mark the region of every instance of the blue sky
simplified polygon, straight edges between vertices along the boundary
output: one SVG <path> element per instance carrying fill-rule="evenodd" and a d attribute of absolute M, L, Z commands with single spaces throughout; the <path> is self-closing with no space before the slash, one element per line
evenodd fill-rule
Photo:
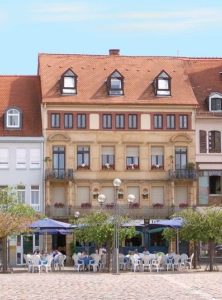
<path fill-rule="evenodd" d="M 71 53 L 94 54 L 108 54 L 108 49 L 119 48 L 122 55 L 152 55 L 214 57 L 222 57 L 222 0 L 188 0 L 184 1 L 176 0 L 68 0 L 0 0 L 0 74 L 36 74 L 38 53 Z"/>

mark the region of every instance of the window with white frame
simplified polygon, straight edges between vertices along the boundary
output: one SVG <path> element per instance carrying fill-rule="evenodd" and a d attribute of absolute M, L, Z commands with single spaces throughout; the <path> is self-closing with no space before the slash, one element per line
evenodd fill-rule
<path fill-rule="evenodd" d="M 5 148 L 0 148 L 0 169 L 7 169 L 9 166 L 9 149 Z"/>
<path fill-rule="evenodd" d="M 40 211 L 40 189 L 39 185 L 32 185 L 31 188 L 31 197 L 30 204 L 32 208 L 36 211 Z"/>
<path fill-rule="evenodd" d="M 130 170 L 131 169 L 139 169 L 139 147 L 127 147 L 126 150 L 126 168 Z"/>
<path fill-rule="evenodd" d="M 151 147 L 151 168 L 154 169 L 163 169 L 164 167 L 164 148 L 162 147 Z"/>
<path fill-rule="evenodd" d="M 36 169 L 40 168 L 40 149 L 36 148 L 37 149 L 30 149 L 30 168 L 32 169 Z"/>
<path fill-rule="evenodd" d="M 151 196 L 152 204 L 155 205 L 163 205 L 164 203 L 164 187 L 162 186 L 153 186 L 151 189 Z"/>
<path fill-rule="evenodd" d="M 108 77 L 107 82 L 108 95 L 117 96 L 122 95 L 124 94 L 123 87 L 123 76 L 116 70 Z"/>
<path fill-rule="evenodd" d="M 187 186 L 176 186 L 175 189 L 175 202 L 176 206 L 184 205 L 188 205 L 188 190 Z"/>
<path fill-rule="evenodd" d="M 26 151 L 27 153 L 26 149 L 24 149 L 18 148 L 20 149 L 16 149 L 16 168 L 19 169 L 25 169 L 26 167 Z"/>
<path fill-rule="evenodd" d="M 20 110 L 13 108 L 11 108 L 6 111 L 5 126 L 6 128 L 11 129 L 17 129 L 21 127 L 21 114 Z"/>
<path fill-rule="evenodd" d="M 17 199 L 18 203 L 23 203 L 24 205 L 25 201 L 25 198 L 26 190 L 24 185 L 18 185 L 17 188 Z"/>
<path fill-rule="evenodd" d="M 155 78 L 154 83 L 155 88 L 155 92 L 157 96 L 170 96 L 171 94 L 171 78 L 164 70 L 162 71 L 161 71 L 159 75 Z"/>
<path fill-rule="evenodd" d="M 102 169 L 114 169 L 115 167 L 115 162 L 114 147 L 110 146 L 103 146 L 102 149 Z"/>
<path fill-rule="evenodd" d="M 180 115 L 179 118 L 179 128 L 182 129 L 187 129 L 188 127 L 188 115 Z"/>
<path fill-rule="evenodd" d="M 61 90 L 62 94 L 77 94 L 77 76 L 72 70 L 68 70 L 62 75 L 61 80 Z"/>
<path fill-rule="evenodd" d="M 211 93 L 209 96 L 209 111 L 216 112 L 222 112 L 222 94 L 218 93 Z"/>

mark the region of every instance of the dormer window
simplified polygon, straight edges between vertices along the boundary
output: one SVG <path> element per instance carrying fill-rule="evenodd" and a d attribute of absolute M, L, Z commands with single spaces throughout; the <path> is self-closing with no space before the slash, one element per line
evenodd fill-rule
<path fill-rule="evenodd" d="M 15 108 L 11 108 L 7 110 L 5 114 L 5 127 L 8 129 L 17 129 L 21 128 L 21 111 L 19 109 Z"/>
<path fill-rule="evenodd" d="M 73 71 L 69 69 L 69 70 L 64 73 L 61 78 L 61 93 L 64 94 L 68 95 L 73 94 L 77 94 L 77 76 Z"/>
<path fill-rule="evenodd" d="M 214 112 L 222 112 L 222 94 L 218 93 L 211 93 L 209 97 L 209 111 Z"/>
<path fill-rule="evenodd" d="M 125 94 L 124 93 L 123 88 L 123 76 L 116 70 L 108 77 L 107 82 L 108 95 L 112 95 L 116 96 Z"/>
<path fill-rule="evenodd" d="M 170 96 L 171 94 L 171 77 L 163 70 L 155 79 L 154 81 L 155 93 L 158 96 Z"/>

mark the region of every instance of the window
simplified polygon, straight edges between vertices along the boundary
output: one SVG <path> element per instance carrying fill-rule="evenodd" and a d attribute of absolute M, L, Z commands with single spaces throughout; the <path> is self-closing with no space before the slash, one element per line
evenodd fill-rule
<path fill-rule="evenodd" d="M 209 190 L 210 194 L 220 194 L 222 193 L 221 188 L 221 178 L 222 178 L 221 176 L 217 176 L 213 175 L 214 176 L 209 176 Z"/>
<path fill-rule="evenodd" d="M 89 187 L 85 186 L 80 186 L 82 187 L 77 187 L 77 193 L 76 206 L 80 206 L 85 204 L 86 203 L 90 203 L 90 191 Z"/>
<path fill-rule="evenodd" d="M 154 115 L 154 128 L 157 129 L 162 129 L 163 127 L 163 116 L 161 115 Z"/>
<path fill-rule="evenodd" d="M 123 95 L 123 76 L 116 70 L 108 77 L 107 82 L 108 95 L 116 96 Z"/>
<path fill-rule="evenodd" d="M 26 167 L 26 155 L 27 157 L 26 152 L 27 152 L 26 149 L 16 149 L 16 168 L 19 169 L 25 169 Z"/>
<path fill-rule="evenodd" d="M 32 185 L 31 188 L 31 199 L 30 204 L 32 208 L 36 211 L 40 211 L 40 195 L 39 186 L 37 185 Z"/>
<path fill-rule="evenodd" d="M 115 117 L 116 125 L 116 129 L 124 129 L 125 127 L 125 116 L 122 114 L 117 114 Z"/>
<path fill-rule="evenodd" d="M 77 128 L 80 129 L 85 129 L 86 127 L 86 114 L 77 114 Z"/>
<path fill-rule="evenodd" d="M 175 129 L 175 115 L 167 115 L 167 129 Z"/>
<path fill-rule="evenodd" d="M 131 129 L 137 129 L 137 115 L 135 114 L 131 114 L 129 115 L 128 116 L 128 128 Z"/>
<path fill-rule="evenodd" d="M 77 94 L 77 76 L 72 70 L 68 70 L 62 75 L 61 80 L 61 93 L 64 94 Z"/>
<path fill-rule="evenodd" d="M 17 187 L 17 199 L 18 203 L 25 203 L 25 186 L 21 185 L 20 185 L 18 186 Z"/>
<path fill-rule="evenodd" d="M 0 148 L 0 169 L 7 169 L 9 166 L 9 150 L 6 148 Z"/>
<path fill-rule="evenodd" d="M 112 115 L 110 114 L 103 114 L 103 129 L 112 129 Z"/>
<path fill-rule="evenodd" d="M 151 147 L 151 169 L 157 169 L 155 170 L 162 169 L 164 168 L 164 148 L 162 147 Z"/>
<path fill-rule="evenodd" d="M 64 116 L 64 128 L 69 129 L 73 128 L 73 114 L 69 113 L 65 113 Z"/>
<path fill-rule="evenodd" d="M 30 168 L 32 169 L 36 169 L 40 168 L 40 149 L 30 149 Z"/>
<path fill-rule="evenodd" d="M 139 169 L 139 148 L 137 147 L 127 147 L 126 152 L 126 168 L 130 170 L 137 169 Z"/>
<path fill-rule="evenodd" d="M 162 205 L 164 204 L 164 187 L 162 186 L 156 186 L 151 188 L 151 198 L 153 206 Z"/>
<path fill-rule="evenodd" d="M 221 153 L 221 133 L 218 131 L 210 131 L 208 134 L 209 153 Z"/>
<path fill-rule="evenodd" d="M 114 147 L 109 147 L 107 146 L 105 147 L 106 146 L 102 147 L 102 169 L 113 169 L 115 168 L 115 164 Z"/>
<path fill-rule="evenodd" d="M 84 168 L 89 169 L 90 165 L 90 150 L 89 146 L 78 146 L 77 149 L 77 168 L 79 169 Z"/>
<path fill-rule="evenodd" d="M 180 115 L 179 118 L 179 128 L 182 129 L 187 129 L 188 127 L 188 116 L 186 115 Z"/>
<path fill-rule="evenodd" d="M 63 179 L 65 175 L 65 147 L 63 146 L 54 146 L 53 149 L 53 170 L 56 178 L 61 179 Z"/>
<path fill-rule="evenodd" d="M 13 108 L 6 110 L 5 126 L 6 128 L 11 129 L 16 129 L 21 128 L 21 114 L 20 110 Z"/>
<path fill-rule="evenodd" d="M 175 166 L 176 170 L 186 169 L 187 165 L 187 148 L 185 147 L 177 147 L 175 150 Z"/>
<path fill-rule="evenodd" d="M 158 96 L 170 96 L 171 94 L 171 77 L 163 70 L 155 79 L 154 81 L 155 93 Z"/>
<path fill-rule="evenodd" d="M 51 116 L 51 128 L 60 128 L 60 114 L 58 113 L 52 113 Z"/>
<path fill-rule="evenodd" d="M 209 96 L 209 111 L 216 112 L 222 112 L 222 94 L 218 93 L 211 93 Z"/>

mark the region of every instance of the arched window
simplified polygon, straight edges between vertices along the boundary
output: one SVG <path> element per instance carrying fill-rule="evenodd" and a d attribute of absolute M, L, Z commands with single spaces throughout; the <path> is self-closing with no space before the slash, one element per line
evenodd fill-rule
<path fill-rule="evenodd" d="M 19 109 L 15 108 L 10 108 L 6 111 L 5 118 L 5 127 L 9 129 L 16 129 L 21 128 L 21 111 Z"/>
<path fill-rule="evenodd" d="M 62 75 L 60 83 L 61 83 L 61 93 L 64 94 L 68 95 L 73 94 L 77 94 L 77 76 L 73 71 L 69 69 Z"/>
<path fill-rule="evenodd" d="M 155 94 L 158 96 L 171 96 L 171 77 L 163 70 L 162 70 L 159 75 L 155 78 L 154 82 Z"/>
<path fill-rule="evenodd" d="M 117 96 L 122 95 L 124 94 L 123 83 L 123 76 L 116 70 L 108 77 L 107 81 L 107 85 L 108 95 Z"/>

